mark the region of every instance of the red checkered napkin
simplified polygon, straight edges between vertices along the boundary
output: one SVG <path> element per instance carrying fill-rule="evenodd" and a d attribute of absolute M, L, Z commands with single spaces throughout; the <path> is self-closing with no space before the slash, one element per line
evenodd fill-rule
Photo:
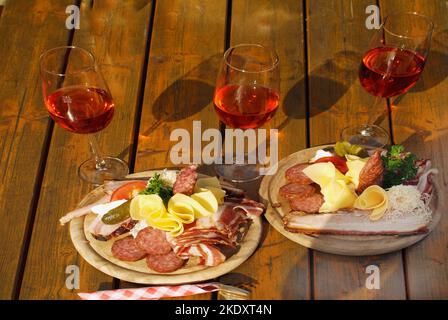
<path fill-rule="evenodd" d="M 100 291 L 89 293 L 77 293 L 84 300 L 156 300 L 161 298 L 174 297 L 179 297 L 211 292 L 219 290 L 220 288 L 218 283 L 206 283 L 204 284 L 191 284 L 176 286 L 160 286 L 129 289 L 123 289 Z"/>

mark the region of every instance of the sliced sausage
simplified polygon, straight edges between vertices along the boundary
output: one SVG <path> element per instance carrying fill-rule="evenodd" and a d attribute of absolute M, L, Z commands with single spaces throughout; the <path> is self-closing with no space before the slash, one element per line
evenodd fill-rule
<path fill-rule="evenodd" d="M 301 196 L 306 197 L 316 193 L 316 188 L 312 185 L 305 185 L 294 182 L 283 186 L 279 189 L 280 195 L 285 198 L 288 199 L 296 197 L 300 195 Z"/>
<path fill-rule="evenodd" d="M 164 231 L 150 227 L 140 230 L 137 235 L 135 239 L 138 247 L 144 251 L 148 254 L 153 255 L 159 255 L 169 253 L 172 249 L 169 243 L 166 238 L 166 234 Z"/>
<path fill-rule="evenodd" d="M 173 186 L 173 192 L 174 194 L 179 193 L 186 194 L 184 195 L 189 195 L 193 194 L 195 183 L 196 185 L 197 177 L 197 173 L 196 171 L 197 167 L 193 165 L 190 166 L 182 169 L 178 175 L 175 182 Z"/>
<path fill-rule="evenodd" d="M 324 198 L 322 194 L 318 193 L 316 193 L 312 195 L 307 197 L 300 197 L 302 196 L 292 198 L 289 200 L 291 208 L 294 211 L 302 211 L 308 213 L 317 213 L 324 202 Z"/>
<path fill-rule="evenodd" d="M 308 185 L 313 183 L 314 182 L 303 173 L 303 169 L 307 168 L 310 164 L 298 164 L 286 170 L 285 175 L 286 179 L 290 182 L 293 182 L 304 185 Z"/>
<path fill-rule="evenodd" d="M 360 173 L 358 186 L 356 190 L 357 193 L 360 194 L 368 187 L 372 185 L 382 185 L 384 169 L 381 157 L 381 150 L 376 150 L 372 156 L 369 159 L 363 168 Z"/>
<path fill-rule="evenodd" d="M 180 258 L 172 251 L 168 253 L 163 255 L 148 255 L 146 259 L 147 266 L 151 269 L 157 272 L 162 273 L 167 273 L 175 271 L 182 267 L 185 263 L 185 260 Z"/>
<path fill-rule="evenodd" d="M 125 261 L 137 261 L 142 259 L 148 254 L 138 246 L 135 240 L 132 236 L 128 236 L 128 237 L 121 239 L 115 241 L 112 246 L 111 251 L 114 257 L 120 260 Z"/>

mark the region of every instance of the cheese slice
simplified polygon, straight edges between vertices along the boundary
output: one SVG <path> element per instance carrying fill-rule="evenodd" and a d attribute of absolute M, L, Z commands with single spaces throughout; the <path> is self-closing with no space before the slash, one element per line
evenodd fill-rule
<path fill-rule="evenodd" d="M 218 203 L 218 204 L 222 204 L 224 202 L 224 198 L 226 193 L 221 187 L 219 180 L 215 177 L 210 177 L 208 178 L 201 178 L 196 181 L 194 192 L 197 193 L 204 192 L 208 190 L 212 192 L 212 193 L 215 197 Z"/>
<path fill-rule="evenodd" d="M 356 195 L 352 189 L 348 186 L 345 180 L 341 179 L 334 179 L 320 189 L 324 197 L 324 203 L 320 208 L 319 212 L 323 213 L 334 212 L 340 209 L 348 208 L 352 207 L 356 199 Z"/>
<path fill-rule="evenodd" d="M 347 178 L 335 167 L 333 163 L 329 162 L 324 162 L 320 163 L 317 163 L 310 165 L 302 171 L 313 181 L 318 184 L 322 187 L 326 185 L 332 181 L 337 179 L 345 181 Z"/>
<path fill-rule="evenodd" d="M 361 172 L 368 160 L 368 158 L 363 159 L 355 156 L 349 156 L 351 157 L 347 157 L 347 162 L 346 162 L 348 169 L 347 173 L 345 174 L 348 179 L 352 182 L 356 190 L 357 187 L 358 189 L 360 173 L 362 173 Z"/>
<path fill-rule="evenodd" d="M 373 210 L 370 216 L 370 220 L 375 221 L 381 219 L 389 207 L 389 200 L 386 191 L 378 185 L 372 185 L 364 190 L 362 194 L 357 198 L 354 204 L 355 208 L 363 210 Z"/>

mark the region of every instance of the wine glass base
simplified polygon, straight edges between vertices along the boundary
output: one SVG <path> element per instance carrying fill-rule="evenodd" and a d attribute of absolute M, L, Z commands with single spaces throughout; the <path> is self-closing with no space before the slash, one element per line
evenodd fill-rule
<path fill-rule="evenodd" d="M 361 125 L 348 127 L 342 130 L 340 137 L 342 141 L 347 141 L 353 144 L 359 145 L 363 147 L 372 149 L 377 148 L 383 148 L 389 143 L 390 137 L 386 130 L 376 125 L 372 124 L 363 124 Z"/>
<path fill-rule="evenodd" d="M 219 177 L 231 182 L 240 183 L 253 181 L 261 177 L 257 165 L 253 164 L 246 164 L 242 165 L 234 164 L 215 164 L 214 167 L 215 171 Z"/>
<path fill-rule="evenodd" d="M 83 180 L 87 182 L 95 185 L 99 185 L 103 184 L 105 180 L 114 180 L 123 178 L 129 173 L 129 169 L 127 163 L 117 158 L 111 157 L 104 157 L 103 159 L 105 163 L 104 169 L 97 169 L 95 159 L 91 159 L 87 160 L 80 165 L 78 169 L 78 176 Z"/>

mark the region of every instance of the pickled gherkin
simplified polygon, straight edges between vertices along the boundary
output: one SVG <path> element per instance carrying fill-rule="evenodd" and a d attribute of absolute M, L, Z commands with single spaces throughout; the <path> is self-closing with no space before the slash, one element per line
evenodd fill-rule
<path fill-rule="evenodd" d="M 130 216 L 130 202 L 132 201 L 126 201 L 126 202 L 104 214 L 102 218 L 102 222 L 109 225 L 117 224 L 129 218 Z"/>
<path fill-rule="evenodd" d="M 362 146 L 350 144 L 348 141 L 341 141 L 336 143 L 334 147 L 335 153 L 339 156 L 343 157 L 346 155 L 353 155 L 361 157 L 368 157 L 368 153 L 367 152 Z"/>

